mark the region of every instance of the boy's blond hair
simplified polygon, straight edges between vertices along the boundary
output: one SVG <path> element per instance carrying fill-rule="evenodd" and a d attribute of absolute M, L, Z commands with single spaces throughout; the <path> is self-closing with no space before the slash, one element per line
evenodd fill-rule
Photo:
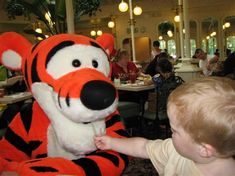
<path fill-rule="evenodd" d="M 169 97 L 168 105 L 168 109 L 173 108 L 176 110 L 176 117 L 179 123 L 183 128 L 187 132 L 188 132 L 195 142 L 200 143 L 206 143 L 211 145 L 214 147 L 221 157 L 228 157 L 235 156 L 235 81 L 227 78 L 211 77 L 207 78 L 202 78 L 184 84 L 175 89 Z"/>

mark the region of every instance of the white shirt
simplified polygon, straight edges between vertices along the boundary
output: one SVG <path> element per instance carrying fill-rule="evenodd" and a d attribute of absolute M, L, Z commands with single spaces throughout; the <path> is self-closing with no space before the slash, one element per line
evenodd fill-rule
<path fill-rule="evenodd" d="M 146 150 L 151 161 L 154 166 L 158 172 L 160 176 L 202 176 L 202 174 L 196 166 L 194 162 L 178 154 L 173 145 L 172 140 L 173 139 L 167 139 L 165 140 L 157 140 L 149 141 L 146 146 Z"/>

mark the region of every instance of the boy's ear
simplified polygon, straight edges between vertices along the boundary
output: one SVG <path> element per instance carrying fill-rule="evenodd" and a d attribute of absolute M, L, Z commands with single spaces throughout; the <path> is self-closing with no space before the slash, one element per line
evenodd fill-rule
<path fill-rule="evenodd" d="M 200 144 L 199 148 L 199 152 L 200 156 L 204 158 L 208 158 L 214 156 L 216 153 L 216 149 L 215 151 L 214 147 L 209 144 L 201 143 L 203 144 Z"/>

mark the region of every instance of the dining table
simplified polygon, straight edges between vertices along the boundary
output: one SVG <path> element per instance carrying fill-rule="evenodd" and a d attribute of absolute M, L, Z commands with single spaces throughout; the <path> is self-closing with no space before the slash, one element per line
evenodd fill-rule
<path fill-rule="evenodd" d="M 146 85 L 145 86 L 144 82 L 138 82 L 134 83 L 129 83 L 121 84 L 123 83 L 115 84 L 115 86 L 118 90 L 125 91 L 130 91 L 135 92 L 146 91 L 155 89 L 155 88 L 154 84 Z"/>
<path fill-rule="evenodd" d="M 2 97 L 0 97 L 0 103 L 3 104 L 11 104 L 16 103 L 18 102 L 27 100 L 32 98 L 33 97 L 31 92 L 20 92 L 18 93 L 11 94 L 9 95 L 5 95 Z"/>
<path fill-rule="evenodd" d="M 119 83 L 115 84 L 115 86 L 119 93 L 119 97 L 124 95 L 124 97 L 125 99 L 125 96 L 129 96 L 133 98 L 134 98 L 133 102 L 137 102 L 141 105 L 140 106 L 141 115 L 143 115 L 145 110 L 145 104 L 148 99 L 148 95 L 150 91 L 151 92 L 155 91 L 155 85 L 153 84 L 149 84 L 147 85 L 143 82 L 145 81 L 137 81 L 134 83 L 123 83 L 125 84 Z M 133 101 L 130 99 L 128 100 L 123 100 L 126 101 Z M 122 101 L 121 99 L 120 101 Z"/>

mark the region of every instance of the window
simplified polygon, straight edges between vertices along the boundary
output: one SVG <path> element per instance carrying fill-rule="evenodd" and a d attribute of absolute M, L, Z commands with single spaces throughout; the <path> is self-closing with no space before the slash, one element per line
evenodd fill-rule
<path fill-rule="evenodd" d="M 235 51 L 235 36 L 231 36 L 227 37 L 227 43 L 226 41 L 227 49 L 229 49 L 232 51 Z"/>
<path fill-rule="evenodd" d="M 190 44 L 191 50 L 190 48 L 191 58 L 194 54 L 196 49 L 196 43 L 195 39 L 190 39 Z"/>
<path fill-rule="evenodd" d="M 168 40 L 167 44 L 167 48 L 169 55 L 173 57 L 174 59 L 176 56 L 176 45 L 174 40 L 172 39 L 173 40 Z"/>
<path fill-rule="evenodd" d="M 205 39 L 203 39 L 202 42 L 201 46 L 203 51 L 207 51 L 207 43 Z"/>
<path fill-rule="evenodd" d="M 166 42 L 167 41 L 163 40 L 158 41 L 160 42 L 160 49 L 162 49 L 162 50 L 166 48 Z"/>
<path fill-rule="evenodd" d="M 208 52 L 206 52 L 210 55 L 213 55 L 217 47 L 217 41 L 215 37 L 212 37 L 208 39 Z"/>

